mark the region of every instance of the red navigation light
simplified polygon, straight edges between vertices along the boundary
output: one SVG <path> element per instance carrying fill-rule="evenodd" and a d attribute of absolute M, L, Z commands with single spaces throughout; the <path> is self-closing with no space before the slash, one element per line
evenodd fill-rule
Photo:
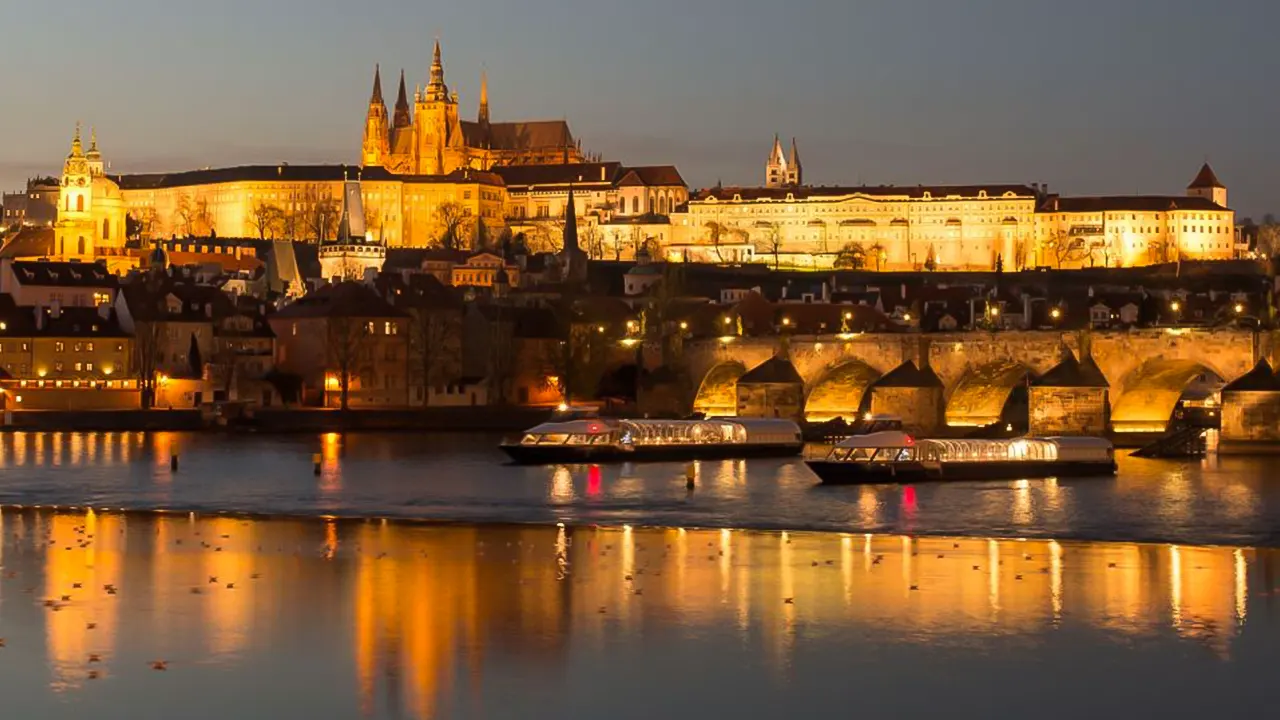
<path fill-rule="evenodd" d="M 602 428 L 601 424 L 596 422 L 592 422 L 588 424 L 588 431 L 593 433 L 600 432 Z"/>
<path fill-rule="evenodd" d="M 907 510 L 913 512 L 917 509 L 917 498 L 914 486 L 907 485 L 903 491 L 903 503 Z"/>
<path fill-rule="evenodd" d="M 907 446 L 913 446 L 914 444 L 914 439 L 912 436 L 908 435 L 906 436 L 905 437 L 905 442 Z"/>

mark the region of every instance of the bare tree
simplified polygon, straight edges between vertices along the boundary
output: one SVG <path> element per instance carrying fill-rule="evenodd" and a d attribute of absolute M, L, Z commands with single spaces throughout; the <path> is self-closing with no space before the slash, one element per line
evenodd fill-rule
<path fill-rule="evenodd" d="M 721 248 L 727 229 L 723 224 L 715 221 L 709 221 L 705 226 L 707 230 L 709 242 L 711 245 L 719 263 L 723 263 L 724 261 Z"/>
<path fill-rule="evenodd" d="M 194 204 L 194 210 L 192 214 L 191 222 L 193 231 L 200 237 L 211 237 L 216 233 L 216 229 L 213 214 L 210 209 L 208 200 L 204 198 L 198 198 Z"/>
<path fill-rule="evenodd" d="M 933 244 L 930 244 L 927 249 L 926 257 L 922 267 L 927 271 L 932 272 L 937 270 L 938 262 L 936 250 Z"/>
<path fill-rule="evenodd" d="M 446 202 L 440 204 L 436 209 L 434 214 L 435 230 L 438 246 L 450 250 L 460 250 L 464 242 L 464 230 L 468 222 L 468 217 L 462 205 L 456 202 Z"/>
<path fill-rule="evenodd" d="M 309 237 L 320 243 L 336 237 L 341 211 L 339 204 L 327 189 L 322 190 L 312 185 L 303 192 L 299 211 L 300 229 L 308 233 Z"/>
<path fill-rule="evenodd" d="M 344 411 L 349 410 L 349 398 L 352 379 L 358 377 L 366 368 L 366 364 L 372 344 L 367 340 L 371 333 L 368 324 L 350 316 L 331 316 L 327 319 L 326 336 L 326 345 L 328 356 L 328 365 L 335 373 L 340 392 L 340 409 Z M 326 392 L 328 388 L 328 376 L 325 380 Z"/>
<path fill-rule="evenodd" d="M 530 249 L 534 252 L 558 252 L 562 250 L 564 226 L 564 219 L 552 217 L 543 217 L 536 220 L 531 233 L 527 236 L 530 242 Z"/>
<path fill-rule="evenodd" d="M 278 206 L 264 202 L 259 202 L 254 206 L 251 218 L 254 226 L 258 233 L 260 240 L 274 239 L 276 232 L 282 227 L 284 211 Z"/>
<path fill-rule="evenodd" d="M 174 223 L 175 229 L 183 236 L 191 236 L 193 231 L 193 223 L 196 211 L 195 204 L 189 193 L 182 193 L 177 199 L 174 212 Z"/>
<path fill-rule="evenodd" d="M 603 259 L 604 253 L 603 234 L 598 225 L 594 223 L 590 223 L 580 227 L 579 234 L 585 244 L 585 248 L 589 258 L 593 260 L 598 260 Z"/>
<path fill-rule="evenodd" d="M 764 224 L 763 249 L 774 257 L 774 269 L 778 270 L 780 266 L 780 255 L 782 244 L 782 233 L 780 224 L 777 222 L 769 222 Z"/>
<path fill-rule="evenodd" d="M 428 407 L 430 398 L 430 389 L 442 382 L 454 380 L 460 362 L 461 318 L 455 309 L 428 305 L 424 303 L 409 309 L 410 315 L 409 356 L 419 376 L 423 389 L 422 407 Z"/>
<path fill-rule="evenodd" d="M 140 393 L 141 409 L 150 409 L 154 404 L 160 354 L 163 344 L 162 324 L 153 320 L 136 322 L 132 347 L 134 368 L 137 376 Z"/>
<path fill-rule="evenodd" d="M 1087 247 L 1083 238 L 1072 238 L 1061 232 L 1055 232 L 1045 245 L 1059 270 L 1064 264 L 1080 262 L 1089 257 L 1092 248 Z"/>

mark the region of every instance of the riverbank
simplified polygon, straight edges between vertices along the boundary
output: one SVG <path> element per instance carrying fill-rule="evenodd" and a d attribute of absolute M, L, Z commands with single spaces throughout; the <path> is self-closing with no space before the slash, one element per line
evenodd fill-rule
<path fill-rule="evenodd" d="M 199 410 L 35 411 L 17 411 L 6 413 L 3 431 L 117 432 L 127 431 L 224 432 L 265 433 L 374 432 L 517 432 L 542 422 L 551 415 L 551 411 L 542 408 L 502 407 L 435 407 L 422 409 L 341 411 L 322 409 L 268 409 L 255 411 L 253 417 L 227 424 L 220 423 L 211 415 Z"/>

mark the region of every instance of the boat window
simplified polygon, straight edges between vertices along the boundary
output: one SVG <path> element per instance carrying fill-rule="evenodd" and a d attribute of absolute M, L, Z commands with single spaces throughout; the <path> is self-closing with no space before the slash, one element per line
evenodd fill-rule
<path fill-rule="evenodd" d="M 541 437 L 540 444 L 547 445 L 558 445 L 565 444 L 569 437 L 565 434 L 548 434 Z"/>

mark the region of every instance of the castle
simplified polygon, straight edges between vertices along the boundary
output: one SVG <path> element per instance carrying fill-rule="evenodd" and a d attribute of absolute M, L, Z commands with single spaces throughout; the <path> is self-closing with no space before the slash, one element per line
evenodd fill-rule
<path fill-rule="evenodd" d="M 375 69 L 374 85 L 367 116 L 362 147 L 362 162 L 365 167 L 381 167 L 395 175 L 446 175 L 459 169 L 488 170 L 494 166 L 559 164 L 578 163 L 584 160 L 580 146 L 563 120 L 495 123 L 490 120 L 487 78 L 482 75 L 478 115 L 475 122 L 460 120 L 458 96 L 450 91 L 445 81 L 440 44 L 436 41 L 429 80 L 425 88 L 415 88 L 413 107 L 409 105 L 404 75 L 402 70 L 394 113 L 389 116 L 383 97 L 380 68 Z"/>

